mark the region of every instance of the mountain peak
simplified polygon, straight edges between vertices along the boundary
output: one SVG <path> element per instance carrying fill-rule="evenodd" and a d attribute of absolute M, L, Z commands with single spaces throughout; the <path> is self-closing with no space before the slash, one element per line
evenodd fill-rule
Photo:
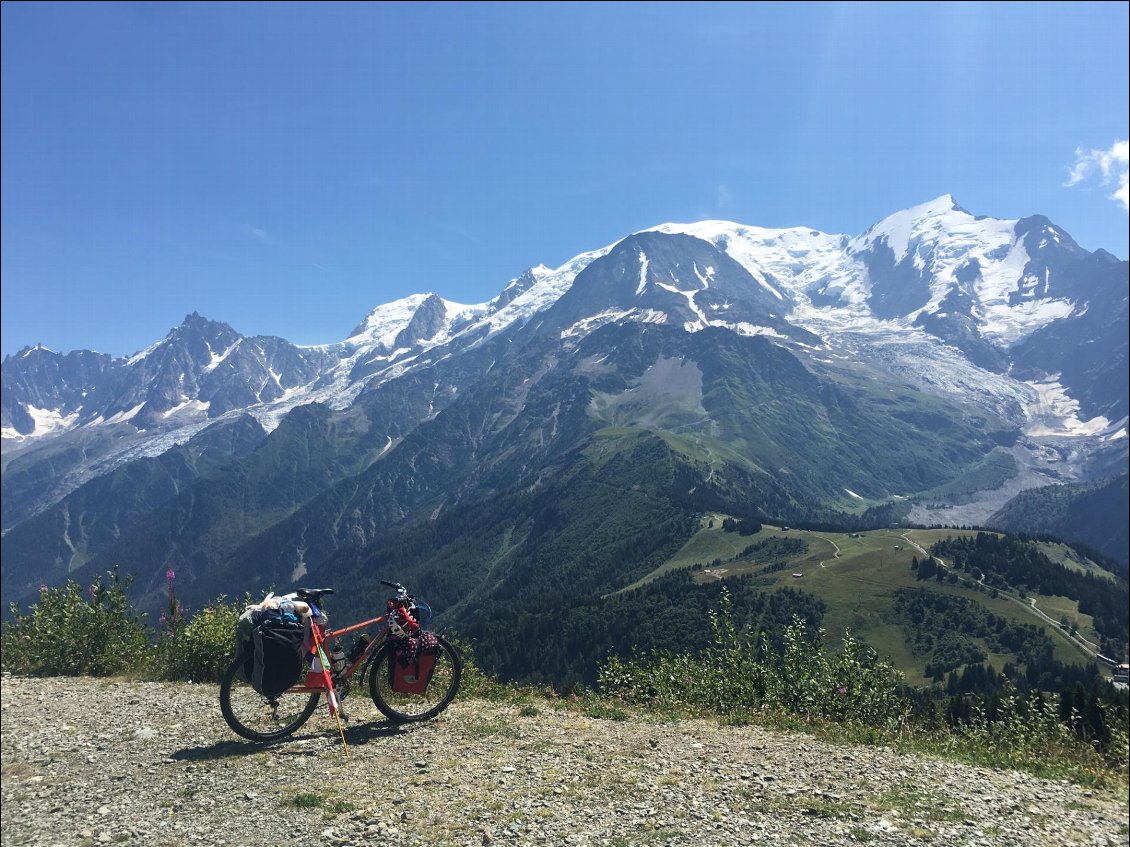
<path fill-rule="evenodd" d="M 351 331 L 349 338 L 355 341 L 362 342 L 366 340 L 388 347 L 393 343 L 396 337 L 409 323 L 419 307 L 428 299 L 437 296 L 431 293 L 410 295 L 379 306 L 372 310 L 361 323 Z"/>
<path fill-rule="evenodd" d="M 503 290 L 489 305 L 492 310 L 497 310 L 511 303 L 518 297 L 531 289 L 544 279 L 552 274 L 553 270 L 543 264 L 539 264 L 526 270 L 516 278 L 511 280 Z"/>
<path fill-rule="evenodd" d="M 181 324 L 174 328 L 170 333 L 170 337 L 183 335 L 186 331 L 195 333 L 215 335 L 221 333 L 226 334 L 230 333 L 237 334 L 234 329 L 224 322 L 213 320 L 203 316 L 198 311 L 194 311 L 185 317 Z"/>
<path fill-rule="evenodd" d="M 957 210 L 964 211 L 959 205 L 951 193 L 947 192 L 932 200 L 917 207 L 926 210 L 945 212 Z"/>
<path fill-rule="evenodd" d="M 790 304 L 780 291 L 753 277 L 743 265 L 710 241 L 684 233 L 651 230 L 634 233 L 618 242 L 607 254 L 595 260 L 576 276 L 573 284 L 547 312 L 544 324 L 561 329 L 564 335 L 592 329 L 601 324 L 623 319 L 652 323 L 667 323 L 693 333 L 711 327 L 726 327 L 745 335 L 763 334 L 788 335 L 796 328 L 788 326 L 782 317 Z"/>
<path fill-rule="evenodd" d="M 952 195 L 947 193 L 931 200 L 902 210 L 889 215 L 881 221 L 876 226 L 888 221 L 897 220 L 923 221 L 941 218 L 951 218 L 955 215 L 973 216 L 958 204 Z"/>
<path fill-rule="evenodd" d="M 45 353 L 52 354 L 55 352 L 40 343 L 38 343 L 33 346 L 25 346 L 17 355 L 18 358 L 26 358 L 34 354 L 41 354 Z"/>
<path fill-rule="evenodd" d="M 903 210 L 890 215 L 873 225 L 853 242 L 856 252 L 861 252 L 884 241 L 894 255 L 896 263 L 902 261 L 910 251 L 913 242 L 933 241 L 959 229 L 977 218 L 957 204 L 951 194 L 945 194 L 933 200 Z"/>
<path fill-rule="evenodd" d="M 187 315 L 185 317 L 181 324 L 183 326 L 205 325 L 211 322 L 208 319 L 202 316 L 198 311 L 195 310 Z"/>
<path fill-rule="evenodd" d="M 429 294 L 416 308 L 407 324 L 395 337 L 391 346 L 394 348 L 413 347 L 419 342 L 434 338 L 445 325 L 448 312 L 446 302 L 436 294 Z"/>
<path fill-rule="evenodd" d="M 446 300 L 433 292 L 411 295 L 375 308 L 351 333 L 348 342 L 353 346 L 389 350 L 414 346 L 422 342 L 442 341 L 491 309 L 488 304 L 466 305 Z"/>

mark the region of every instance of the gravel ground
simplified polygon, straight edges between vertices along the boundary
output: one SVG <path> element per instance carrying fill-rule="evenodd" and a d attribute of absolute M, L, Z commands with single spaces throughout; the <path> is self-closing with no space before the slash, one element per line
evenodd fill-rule
<path fill-rule="evenodd" d="M 1009 771 L 994 771 L 871 747 L 836 746 L 796 734 L 688 720 L 675 724 L 597 719 L 540 704 L 532 708 L 459 698 L 440 719 L 401 730 L 382 721 L 371 703 L 353 695 L 348 758 L 324 706 L 295 737 L 270 747 L 245 742 L 230 732 L 220 716 L 215 685 L 2 678 L 2 845 L 356 845 L 383 843 L 414 845 L 850 845 L 1127 845 L 1127 798 Z"/>

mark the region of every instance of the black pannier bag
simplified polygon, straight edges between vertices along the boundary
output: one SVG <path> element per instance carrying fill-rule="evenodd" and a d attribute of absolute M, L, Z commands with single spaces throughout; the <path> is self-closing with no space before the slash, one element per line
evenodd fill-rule
<path fill-rule="evenodd" d="M 249 621 L 241 622 L 238 638 L 239 655 L 244 659 L 242 676 L 259 693 L 270 698 L 281 693 L 295 684 L 302 674 L 304 657 L 305 625 L 295 614 L 276 610 L 253 611 Z"/>

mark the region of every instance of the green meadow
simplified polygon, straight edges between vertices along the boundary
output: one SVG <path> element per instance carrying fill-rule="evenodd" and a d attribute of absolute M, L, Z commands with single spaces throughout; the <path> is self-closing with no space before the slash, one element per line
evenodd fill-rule
<path fill-rule="evenodd" d="M 905 673 L 910 684 L 925 684 L 924 657 L 913 655 L 908 645 L 908 635 L 894 612 L 894 593 L 901 588 L 923 588 L 970 599 L 1014 624 L 1037 624 L 1051 635 L 1057 660 L 1070 664 L 1088 661 L 1091 656 L 1064 631 L 1062 621 L 1090 643 L 1099 641 L 1090 616 L 1079 614 L 1077 602 L 1068 598 L 994 590 L 976 584 L 967 574 L 957 571 L 958 581 L 917 580 L 911 559 L 923 560 L 932 543 L 948 537 L 973 535 L 973 531 L 949 529 L 886 529 L 852 533 L 829 533 L 766 525 L 755 535 L 744 536 L 722 530 L 725 514 L 702 515 L 699 529 L 675 555 L 628 588 L 636 588 L 674 570 L 694 568 L 696 581 L 702 583 L 750 576 L 762 590 L 799 589 L 817 596 L 828 606 L 823 623 L 833 644 L 848 632 L 863 640 Z M 1068 547 L 1043 543 L 1040 550 L 1080 571 L 1085 567 Z M 993 652 L 979 639 L 974 639 L 989 656 L 988 660 L 998 671 L 1015 656 Z M 803 541 L 804 552 L 781 556 L 780 551 L 797 549 Z M 1032 601 L 1052 622 L 1034 612 Z M 1106 573 L 1092 565 L 1096 573 Z"/>

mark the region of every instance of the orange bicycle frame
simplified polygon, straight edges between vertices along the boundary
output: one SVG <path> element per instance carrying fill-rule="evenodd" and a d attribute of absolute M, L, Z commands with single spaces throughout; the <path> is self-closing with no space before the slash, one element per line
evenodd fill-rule
<path fill-rule="evenodd" d="M 333 684 L 329 657 L 324 645 L 327 640 L 335 639 L 370 626 L 383 624 L 388 618 L 388 614 L 339 629 L 327 631 L 311 621 L 311 634 L 314 645 L 314 651 L 321 666 L 321 671 L 309 671 L 302 682 L 290 688 L 287 693 L 304 694 L 308 693 L 333 692 Z M 340 677 L 348 680 L 385 641 L 382 637 L 373 638 L 358 658 L 344 670 Z M 336 698 L 329 698 L 331 713 L 336 713 L 337 709 Z"/>

